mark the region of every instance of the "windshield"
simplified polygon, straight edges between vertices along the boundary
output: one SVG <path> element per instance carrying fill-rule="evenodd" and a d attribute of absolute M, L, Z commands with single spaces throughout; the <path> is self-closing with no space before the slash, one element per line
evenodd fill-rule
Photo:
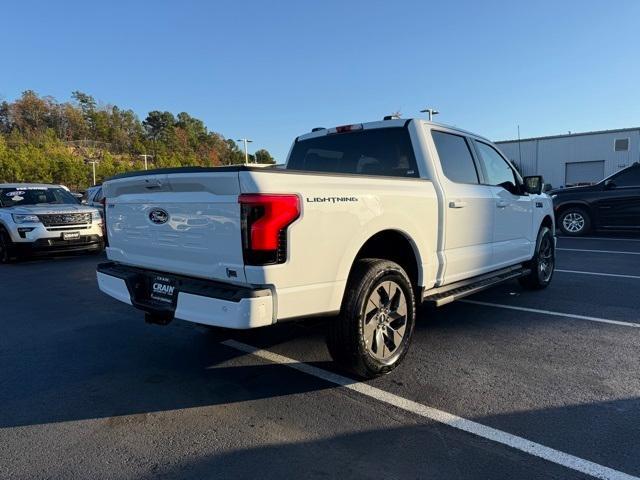
<path fill-rule="evenodd" d="M 76 198 L 63 188 L 55 187 L 19 187 L 15 188 L 0 188 L 0 207 L 7 207 L 31 205 L 52 204 L 78 204 Z"/>

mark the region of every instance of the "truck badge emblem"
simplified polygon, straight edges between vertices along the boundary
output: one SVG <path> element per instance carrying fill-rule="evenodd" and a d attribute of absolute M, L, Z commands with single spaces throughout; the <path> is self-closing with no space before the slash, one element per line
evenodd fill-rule
<path fill-rule="evenodd" d="M 167 222 L 169 218 L 168 212 L 163 209 L 157 208 L 153 208 L 149 214 L 149 218 L 153 223 L 158 224 L 163 224 Z"/>

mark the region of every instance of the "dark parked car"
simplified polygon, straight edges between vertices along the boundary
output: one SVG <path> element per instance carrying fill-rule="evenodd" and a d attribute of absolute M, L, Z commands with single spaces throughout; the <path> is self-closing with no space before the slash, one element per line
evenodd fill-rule
<path fill-rule="evenodd" d="M 553 200 L 556 219 L 556 224 L 565 235 L 574 236 L 584 235 L 592 230 L 607 231 L 615 230 L 620 231 L 640 231 L 640 162 L 634 164 L 608 177 L 594 185 L 575 187 L 548 191 Z"/>

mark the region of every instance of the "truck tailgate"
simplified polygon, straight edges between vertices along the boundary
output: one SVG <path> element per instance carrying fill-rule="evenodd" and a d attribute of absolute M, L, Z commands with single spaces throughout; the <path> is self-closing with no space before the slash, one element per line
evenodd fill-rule
<path fill-rule="evenodd" d="M 154 270 L 230 282 L 245 283 L 241 235 L 239 195 L 240 191 L 237 171 L 221 171 L 217 172 L 156 174 L 115 179 L 105 183 L 104 190 L 107 199 L 106 220 L 109 241 L 108 256 L 113 261 Z"/>

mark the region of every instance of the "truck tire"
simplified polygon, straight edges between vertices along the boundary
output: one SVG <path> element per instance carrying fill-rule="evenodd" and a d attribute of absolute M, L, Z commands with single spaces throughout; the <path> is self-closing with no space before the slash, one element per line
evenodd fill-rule
<path fill-rule="evenodd" d="M 558 219 L 558 224 L 561 231 L 564 235 L 571 236 L 581 236 L 586 234 L 590 231 L 591 225 L 591 220 L 589 214 L 583 209 L 579 207 L 569 207 L 561 213 Z"/>
<path fill-rule="evenodd" d="M 4 264 L 9 263 L 15 259 L 15 256 L 13 243 L 8 233 L 4 227 L 0 227 L 0 264 Z"/>
<path fill-rule="evenodd" d="M 524 265 L 532 271 L 526 276 L 519 278 L 520 283 L 523 287 L 534 290 L 538 290 L 546 288 L 550 284 L 555 268 L 555 243 L 553 234 L 550 228 L 546 226 L 542 226 L 539 231 L 537 238 L 535 250 L 533 259 Z"/>
<path fill-rule="evenodd" d="M 380 259 L 363 259 L 356 262 L 349 277 L 340 314 L 330 325 L 327 338 L 327 346 L 334 361 L 349 371 L 363 378 L 372 378 L 388 373 L 400 363 L 406 354 L 414 329 L 416 314 L 415 300 L 412 285 L 405 271 L 396 263 Z"/>

